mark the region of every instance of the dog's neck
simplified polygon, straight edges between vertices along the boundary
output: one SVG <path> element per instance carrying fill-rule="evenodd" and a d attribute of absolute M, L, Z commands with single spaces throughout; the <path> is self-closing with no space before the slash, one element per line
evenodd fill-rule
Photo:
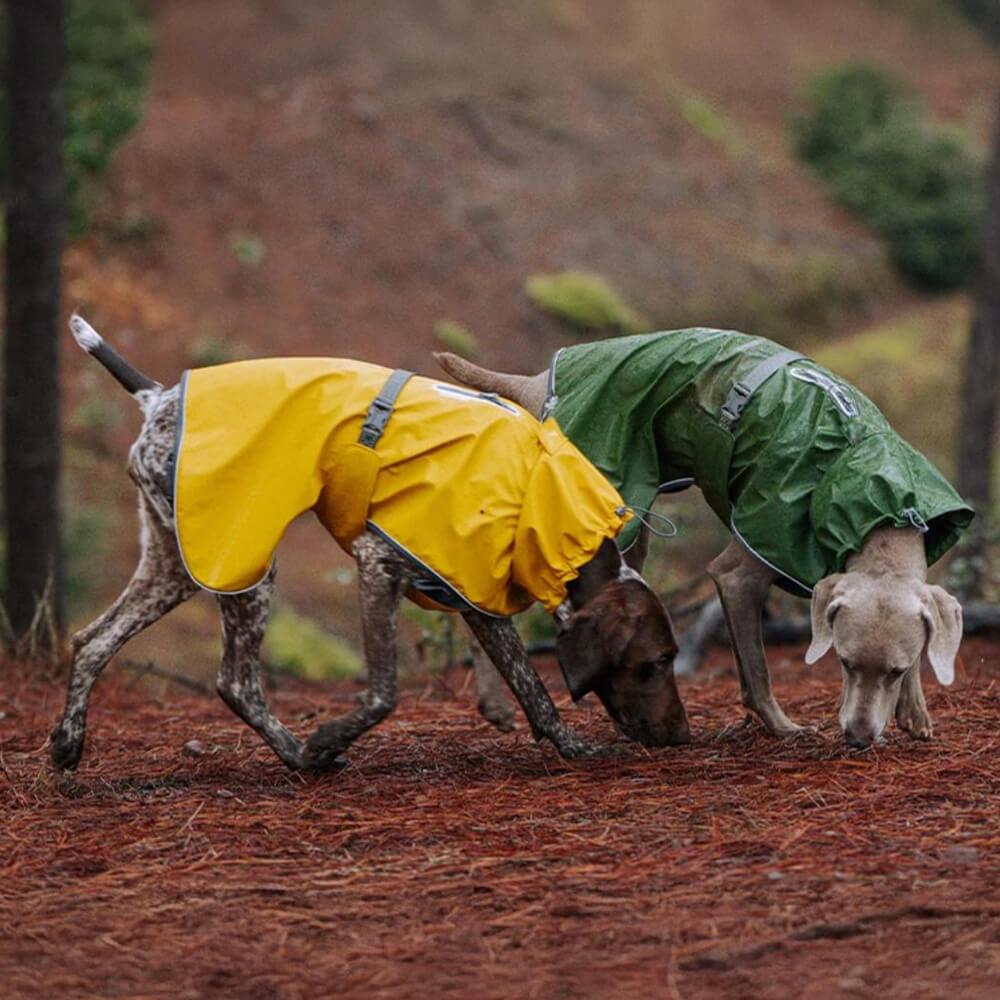
<path fill-rule="evenodd" d="M 850 572 L 865 572 L 875 574 L 889 572 L 922 580 L 926 580 L 927 566 L 923 533 L 916 528 L 908 526 L 904 527 L 883 526 L 875 529 L 867 536 L 860 551 L 849 556 L 846 562 L 846 569 Z"/>

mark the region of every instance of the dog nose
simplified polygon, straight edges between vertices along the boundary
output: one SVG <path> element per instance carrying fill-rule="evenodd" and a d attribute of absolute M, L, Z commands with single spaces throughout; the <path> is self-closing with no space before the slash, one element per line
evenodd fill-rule
<path fill-rule="evenodd" d="M 856 749 L 865 749 L 871 746 L 874 739 L 874 732 L 870 727 L 864 726 L 854 727 L 849 725 L 845 729 L 844 734 L 845 740 L 849 747 Z"/>

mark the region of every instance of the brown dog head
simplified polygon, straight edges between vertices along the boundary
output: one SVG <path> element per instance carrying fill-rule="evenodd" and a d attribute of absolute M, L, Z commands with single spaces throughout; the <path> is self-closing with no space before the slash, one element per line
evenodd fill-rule
<path fill-rule="evenodd" d="M 575 700 L 592 691 L 596 693 L 621 731 L 628 737 L 650 747 L 688 743 L 690 734 L 686 713 L 675 682 L 672 663 L 678 649 L 671 623 L 663 604 L 638 574 L 624 566 L 612 542 L 613 552 L 602 549 L 603 564 L 591 567 L 569 586 L 571 609 L 562 614 L 556 652 L 570 693 Z"/>

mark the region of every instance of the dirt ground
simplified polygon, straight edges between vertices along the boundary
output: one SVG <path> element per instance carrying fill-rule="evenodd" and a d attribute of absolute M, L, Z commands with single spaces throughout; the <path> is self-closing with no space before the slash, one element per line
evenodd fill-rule
<path fill-rule="evenodd" d="M 299 998 L 304 997 L 857 997 L 996 997 L 1000 980 L 1000 772 L 997 768 L 1000 679 L 996 644 L 966 640 L 959 679 L 951 690 L 926 682 L 937 737 L 920 745 L 893 732 L 884 746 L 860 755 L 843 749 L 834 718 L 838 679 L 830 662 L 807 671 L 798 648 L 772 649 L 776 690 L 792 717 L 820 724 L 817 736 L 783 743 L 740 723 L 737 686 L 721 649 L 697 679 L 682 684 L 695 734 L 691 746 L 569 764 L 522 733 L 500 735 L 479 719 L 461 673 L 407 687 L 395 715 L 356 745 L 343 772 L 319 779 L 292 775 L 217 701 L 157 680 L 145 685 L 113 667 L 94 694 L 87 751 L 76 778 L 57 778 L 47 766 L 45 736 L 62 707 L 61 682 L 37 679 L 11 664 L 1 678 L 0 977 L 3 997 Z M 278 713 L 302 734 L 352 701 L 356 688 L 295 685 L 271 692 Z M 543 672 L 566 717 L 593 740 L 615 742 L 612 726 L 598 706 L 572 707 L 552 669 Z M 202 752 L 191 756 L 183 747 L 196 738 Z"/>
<path fill-rule="evenodd" d="M 75 779 L 52 775 L 44 742 L 62 707 L 62 680 L 41 680 L 17 665 L 0 666 L 0 990 L 2 998 L 411 998 L 972 997 L 1000 996 L 1000 775 L 996 763 L 1000 714 L 1000 646 L 966 641 L 960 681 L 947 691 L 927 682 L 936 740 L 917 745 L 892 732 L 886 745 L 863 755 L 844 751 L 834 717 L 839 680 L 830 662 L 806 671 L 798 648 L 772 650 L 776 691 L 792 717 L 820 725 L 817 736 L 785 744 L 741 723 L 737 685 L 724 650 L 683 691 L 695 737 L 688 747 L 569 764 L 524 734 L 500 735 L 478 718 L 463 675 L 410 683 L 394 716 L 353 748 L 346 770 L 320 779 L 291 775 L 219 701 L 112 666 L 94 694 L 87 751 Z M 429 371 L 435 323 L 450 317 L 473 329 L 486 362 L 532 370 L 570 335 L 528 305 L 521 288 L 528 274 L 577 266 L 601 273 L 660 325 L 784 322 L 825 333 L 899 305 L 906 295 L 886 272 L 882 248 L 791 161 L 783 136 L 789 98 L 813 69 L 854 56 L 885 62 L 917 83 L 935 114 L 986 144 L 998 76 L 996 57 L 968 32 L 942 32 L 865 0 L 840 4 L 628 1 L 380 4 L 310 0 L 165 0 L 157 5 L 157 49 L 145 119 L 116 162 L 102 229 L 66 254 L 66 309 L 79 308 L 149 374 L 171 382 L 206 344 L 227 352 L 352 354 Z M 88 360 L 69 346 L 64 353 L 69 477 L 74 504 L 112 512 L 108 540 L 85 567 L 96 613 L 124 582 L 135 560 L 134 500 L 121 466 L 139 417 Z M 295 535 L 281 580 L 294 605 L 350 635 L 357 611 L 329 578 L 333 545 Z M 196 643 L 218 644 L 214 607 L 194 601 L 126 655 L 211 661 Z M 293 683 L 271 692 L 278 714 L 302 735 L 355 698 L 356 686 Z M 544 673 L 568 719 L 593 740 L 616 740 L 598 706 L 572 707 L 551 667 Z M 682 111 L 696 97 L 731 123 L 722 143 L 694 129 Z M 796 311 L 794 288 L 836 274 L 829 312 Z M 123 417 L 93 412 L 95 396 Z"/>

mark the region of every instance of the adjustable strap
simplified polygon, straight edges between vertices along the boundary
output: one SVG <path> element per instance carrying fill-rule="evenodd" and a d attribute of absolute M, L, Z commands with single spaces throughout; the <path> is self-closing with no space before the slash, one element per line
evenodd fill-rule
<path fill-rule="evenodd" d="M 383 434 L 391 416 L 398 396 L 404 386 L 414 373 L 404 369 L 396 369 L 390 375 L 370 405 L 357 442 L 366 447 L 373 449 Z"/>
<path fill-rule="evenodd" d="M 724 428 L 729 429 L 739 419 L 751 396 L 771 375 L 790 362 L 805 357 L 801 353 L 791 350 L 784 350 L 762 361 L 745 376 L 734 382 L 720 411 L 720 422 Z"/>

